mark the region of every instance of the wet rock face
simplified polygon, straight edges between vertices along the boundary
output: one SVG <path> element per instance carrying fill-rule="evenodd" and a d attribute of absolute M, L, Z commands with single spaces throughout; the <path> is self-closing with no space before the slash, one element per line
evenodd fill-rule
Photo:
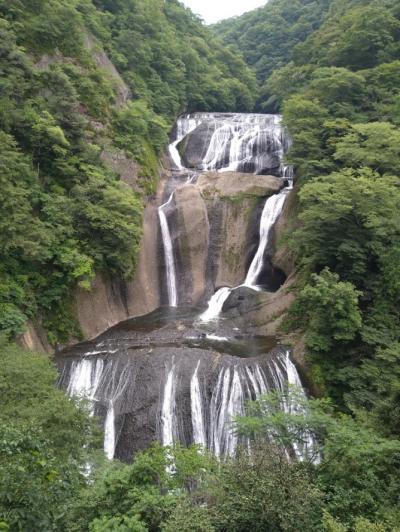
<path fill-rule="evenodd" d="M 231 170 L 253 174 L 270 174 L 281 176 L 282 149 L 287 149 L 287 139 L 283 131 L 280 118 L 276 115 L 251 115 L 215 113 L 200 113 L 180 118 L 180 127 L 186 127 L 191 119 L 194 124 L 177 146 L 184 166 L 188 168 L 200 170 L 217 170 L 229 168 Z"/>
<path fill-rule="evenodd" d="M 157 202 L 160 231 L 154 231 L 156 210 L 149 211 L 139 267 L 135 280 L 121 287 L 120 294 L 124 312 L 131 314 L 148 303 L 150 308 L 158 302 L 155 294 L 170 305 L 145 316 L 120 323 L 93 341 L 78 345 L 59 354 L 60 383 L 70 395 L 83 395 L 89 399 L 94 414 L 98 414 L 104 427 L 104 448 L 108 457 L 130 461 L 135 453 L 158 439 L 163 445 L 196 443 L 207 447 L 218 457 L 232 456 L 239 444 L 249 445 L 248 441 L 240 440 L 233 428 L 234 418 L 244 414 L 246 402 L 272 390 L 285 391 L 289 385 L 302 386 L 288 350 L 277 342 L 275 334 L 291 300 L 290 280 L 281 286 L 286 278 L 273 258 L 276 238 L 274 227 L 291 187 L 282 190 L 293 171 L 283 164 L 282 155 L 287 151 L 288 141 L 278 116 L 206 113 L 181 117 L 177 124 L 175 139 L 169 148 L 172 163 L 168 179 L 161 182 Z M 196 173 L 182 166 L 177 149 L 179 140 L 184 166 L 202 170 Z M 213 312 L 202 312 L 205 303 L 212 296 L 209 306 Z M 261 175 L 264 168 L 279 176 Z M 226 167 L 236 171 L 215 172 Z M 296 456 L 299 450 L 292 448 L 291 453 Z M 245 282 L 246 286 L 230 289 Z"/>
<path fill-rule="evenodd" d="M 204 198 L 226 198 L 238 201 L 247 196 L 263 197 L 267 197 L 280 191 L 284 187 L 284 183 L 282 179 L 269 175 L 257 175 L 229 171 L 225 172 L 204 172 L 198 177 L 197 184 Z"/>
<path fill-rule="evenodd" d="M 180 304 L 196 304 L 205 300 L 220 286 L 236 286 L 244 280 L 248 265 L 257 248 L 259 233 L 258 226 L 263 204 L 267 197 L 278 192 L 284 185 L 282 180 L 275 177 L 228 172 L 224 173 L 206 172 L 199 176 L 194 184 L 181 184 L 176 190 L 168 214 L 170 228 L 179 280 L 178 287 Z"/>
<path fill-rule="evenodd" d="M 77 345 L 59 354 L 57 360 L 60 372 L 60 384 L 70 395 L 87 397 L 93 413 L 98 415 L 104 428 L 104 447 L 109 458 L 116 457 L 127 462 L 131 461 L 135 453 L 146 448 L 155 440 L 167 445 L 177 442 L 187 445 L 194 443 L 207 447 L 218 457 L 232 455 L 239 444 L 248 445 L 236 435 L 233 425 L 235 417 L 244 414 L 246 402 L 272 390 L 285 390 L 288 385 L 301 386 L 298 374 L 285 347 L 276 345 L 276 339 L 250 335 L 239 330 L 228 320 L 206 325 L 198 320 L 198 309 L 165 308 L 143 317 L 122 322 L 93 341 Z"/>
<path fill-rule="evenodd" d="M 198 311 L 194 309 L 181 309 L 174 314 L 170 309 L 161 309 L 151 315 L 123 322 L 100 336 L 94 341 L 77 345 L 59 354 L 57 360 L 60 372 L 60 384 L 72 395 L 83 395 L 91 401 L 93 413 L 98 415 L 105 428 L 105 446 L 112 455 L 129 463 L 135 453 L 146 448 L 155 440 L 167 444 L 177 440 L 183 444 L 202 443 L 221 456 L 233 452 L 238 442 L 231 425 L 234 416 L 244 413 L 245 400 L 254 399 L 260 394 L 284 384 L 289 375 L 287 366 L 289 362 L 285 349 L 274 347 L 276 339 L 250 336 L 233 329 L 229 321 L 211 329 L 197 321 Z"/>
<path fill-rule="evenodd" d="M 179 260 L 177 265 L 180 273 L 179 285 L 180 299 L 181 304 L 189 304 L 198 302 L 205 294 L 206 268 L 209 245 L 209 239 L 210 229 L 206 206 L 197 187 L 189 184 L 176 190 L 174 197 L 175 211 L 174 217 L 175 241 L 174 247 L 177 251 L 177 255 Z"/>
<path fill-rule="evenodd" d="M 187 168 L 202 168 L 202 163 L 205 157 L 213 135 L 215 131 L 215 125 L 203 122 L 193 132 L 186 136 L 184 140 L 178 145 L 178 149 L 181 154 L 183 164 Z"/>
<path fill-rule="evenodd" d="M 254 308 L 260 300 L 260 293 L 248 287 L 240 286 L 231 292 L 222 309 L 225 317 L 232 317 L 246 315 L 248 311 Z"/>
<path fill-rule="evenodd" d="M 160 294 L 159 261 L 160 252 L 158 238 L 158 220 L 156 206 L 150 203 L 147 207 L 144 214 L 143 233 L 138 262 L 134 278 L 126 281 L 116 279 L 112 280 L 98 275 L 94 281 L 90 291 L 79 288 L 75 291 L 74 300 L 75 314 L 84 336 L 89 339 L 94 338 L 102 332 L 129 317 L 142 315 L 151 312 L 160 306 L 161 302 Z"/>

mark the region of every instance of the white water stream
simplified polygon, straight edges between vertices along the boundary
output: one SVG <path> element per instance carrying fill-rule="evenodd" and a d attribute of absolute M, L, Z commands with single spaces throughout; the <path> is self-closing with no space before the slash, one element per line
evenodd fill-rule
<path fill-rule="evenodd" d="M 178 303 L 178 299 L 176 279 L 176 272 L 172 241 L 166 213 L 173 200 L 173 192 L 167 202 L 162 205 L 158 208 L 158 213 L 163 243 L 166 271 L 166 275 L 168 295 L 169 306 L 176 307 Z"/>
<path fill-rule="evenodd" d="M 200 363 L 199 359 L 194 373 L 191 379 L 190 386 L 191 410 L 191 414 L 193 433 L 193 443 L 207 447 L 207 441 L 204 418 L 201 389 L 198 374 Z"/>
<path fill-rule="evenodd" d="M 284 189 L 279 193 L 268 198 L 263 209 L 260 222 L 260 231 L 259 229 L 260 239 L 258 249 L 249 268 L 244 284 L 244 286 L 253 288 L 257 286 L 257 281 L 262 271 L 264 264 L 264 256 L 268 247 L 271 231 L 281 213 L 288 193 L 288 189 Z"/>
<path fill-rule="evenodd" d="M 167 375 L 166 381 L 164 389 L 164 394 L 162 404 L 161 418 L 162 434 L 162 444 L 165 446 L 171 446 L 177 439 L 175 436 L 176 424 L 176 404 L 175 402 L 176 382 L 175 366 L 174 361 Z"/>
<path fill-rule="evenodd" d="M 199 317 L 200 321 L 205 322 L 209 322 L 217 319 L 221 313 L 225 302 L 233 290 L 243 286 L 258 290 L 257 281 L 263 269 L 265 253 L 268 247 L 271 231 L 279 217 L 281 213 L 288 193 L 291 187 L 287 187 L 278 194 L 272 196 L 266 200 L 260 220 L 260 237 L 258 249 L 252 261 L 245 279 L 244 283 L 234 288 L 223 287 L 216 292 L 210 299 L 208 303 L 208 308 Z"/>
<path fill-rule="evenodd" d="M 190 394 L 192 437 L 192 442 L 208 448 L 219 458 L 234 455 L 239 441 L 234 425 L 235 417 L 245 414 L 245 403 L 273 390 L 282 392 L 286 398 L 281 407 L 287 413 L 304 413 L 304 406 L 296 401 L 296 395 L 290 396 L 290 387 L 294 385 L 302 397 L 306 397 L 297 370 L 290 358 L 288 350 L 275 355 L 263 368 L 260 362 L 254 361 L 231 363 L 225 359 L 218 371 L 217 380 L 212 389 L 211 397 L 207 397 L 207 383 L 201 384 L 199 367 L 202 361 L 198 360 L 190 381 Z M 174 363 L 168 373 L 165 383 L 162 404 L 162 439 L 164 446 L 180 440 L 178 416 L 179 408 L 177 401 L 178 377 Z M 294 444 L 293 449 L 298 459 L 310 458 L 315 450 L 315 441 L 310 433 L 304 432 L 303 444 Z"/>

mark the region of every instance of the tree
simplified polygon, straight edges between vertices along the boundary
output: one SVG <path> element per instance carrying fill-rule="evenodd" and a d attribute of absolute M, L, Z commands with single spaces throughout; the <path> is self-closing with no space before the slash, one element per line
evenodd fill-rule
<path fill-rule="evenodd" d="M 215 461 L 204 449 L 201 453 L 197 447 L 187 449 L 177 446 L 170 448 L 164 448 L 157 443 L 149 449 L 136 455 L 131 465 L 125 465 L 115 462 L 107 465 L 97 473 L 93 483 L 87 486 L 70 507 L 71 519 L 67 529 L 72 532 L 86 530 L 89 522 L 89 529 L 98 532 L 108 530 L 115 526 L 118 531 L 130 530 L 128 522 L 138 527 L 142 526 L 144 530 L 157 531 L 172 519 L 169 525 L 180 518 L 181 510 L 175 510 L 179 504 L 185 505 L 185 497 L 199 486 L 206 485 L 208 476 L 216 469 Z"/>
<path fill-rule="evenodd" d="M 65 517 L 65 507 L 70 499 L 74 497 L 85 482 L 83 472 L 89 452 L 96 444 L 96 427 L 91 421 L 84 405 L 80 406 L 55 387 L 57 373 L 50 360 L 41 355 L 36 355 L 0 341 L 0 391 L 2 399 L 2 408 L 0 414 L 0 521 L 6 524 L 5 530 L 57 530 L 63 527 Z"/>
<path fill-rule="evenodd" d="M 296 95 L 291 97 L 285 102 L 283 111 L 285 124 L 289 129 L 293 142 L 292 147 L 288 155 L 288 160 L 295 165 L 299 174 L 305 178 L 311 177 L 332 167 L 330 162 L 326 157 L 324 151 L 324 140 L 321 136 L 321 131 L 324 123 L 329 117 L 327 110 L 318 103 L 318 101 L 313 102 L 301 95 Z"/>
<path fill-rule="evenodd" d="M 352 72 L 344 68 L 326 67 L 324 68 L 318 68 L 313 71 L 309 85 L 310 94 L 317 98 L 319 102 L 331 112 L 334 112 L 336 117 L 343 117 L 348 118 L 352 115 L 354 107 L 358 104 L 362 104 L 366 90 L 366 83 L 363 76 Z"/>
<path fill-rule="evenodd" d="M 216 479 L 216 484 L 212 490 L 212 505 L 210 509 L 213 523 L 217 530 L 241 531 L 245 530 L 264 531 L 296 531 L 300 529 L 306 531 L 316 530 L 321 519 L 321 494 L 310 480 L 306 469 L 300 463 L 288 461 L 284 454 L 269 446 L 261 445 L 249 454 L 247 450 L 240 451 L 236 457 L 227 461 L 222 467 L 220 475 Z"/>
<path fill-rule="evenodd" d="M 368 168 L 358 170 L 345 170 L 315 179 L 311 182 L 304 185 L 299 194 L 301 206 L 300 218 L 303 225 L 294 233 L 292 242 L 302 256 L 302 264 L 312 271 L 319 271 L 326 267 L 339 274 L 342 279 L 354 283 L 358 289 L 366 287 L 370 278 L 367 273 L 377 267 L 383 253 L 398 242 L 400 221 L 397 207 L 399 199 L 398 178 L 387 176 L 382 177 Z"/>
<path fill-rule="evenodd" d="M 364 167 L 368 167 L 381 174 L 400 175 L 400 129 L 390 123 L 376 122 L 365 124 L 354 124 L 349 133 L 335 143 L 335 152 L 334 157 L 348 167 L 357 168 Z"/>
<path fill-rule="evenodd" d="M 280 456 L 283 463 L 283 469 L 288 477 L 296 471 L 299 476 L 306 485 L 306 499 L 318 486 L 319 510 L 315 512 L 320 518 L 323 511 L 327 511 L 341 522 L 335 523 L 326 514 L 323 521 L 327 530 L 347 530 L 348 526 L 360 527 L 363 522 L 368 524 L 368 519 L 372 521 L 382 521 L 390 530 L 397 525 L 399 514 L 397 503 L 400 442 L 396 439 L 388 439 L 379 435 L 374 429 L 368 426 L 363 416 L 336 415 L 330 400 L 311 399 L 306 403 L 296 403 L 303 407 L 287 409 L 281 416 L 274 406 L 279 402 L 284 403 L 288 398 L 286 392 L 258 397 L 256 401 L 248 404 L 244 416 L 237 419 L 237 425 L 241 435 L 249 437 L 251 446 L 271 435 L 279 435 L 277 440 L 272 439 L 272 449 L 267 452 Z M 312 434 L 319 445 L 320 459 L 305 463 L 300 463 L 289 459 L 280 442 L 287 448 L 302 444 L 306 433 Z M 302 530 L 317 530 L 317 526 L 309 528 L 303 524 Z M 275 486 L 279 491 L 280 481 L 275 478 Z M 246 486 L 246 479 L 241 479 L 241 485 Z M 292 395 L 296 402 L 300 399 Z M 299 510 L 299 515 L 306 515 Z M 251 452 L 248 459 L 252 460 Z"/>
<path fill-rule="evenodd" d="M 355 338 L 356 334 L 360 331 L 362 323 L 358 300 L 362 293 L 356 290 L 352 283 L 340 281 L 339 276 L 329 271 L 329 269 L 324 269 L 320 275 L 312 274 L 310 283 L 305 286 L 299 293 L 297 298 L 290 309 L 289 319 L 293 320 L 293 324 L 306 329 L 306 346 L 314 353 L 330 351 L 335 344 L 341 342 L 349 342 Z"/>

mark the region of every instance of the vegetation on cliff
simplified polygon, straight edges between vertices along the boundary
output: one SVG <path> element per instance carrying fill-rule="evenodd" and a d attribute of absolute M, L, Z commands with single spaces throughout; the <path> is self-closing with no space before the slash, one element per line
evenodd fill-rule
<path fill-rule="evenodd" d="M 97 270 L 126 275 L 133 271 L 139 242 L 143 194 L 151 193 L 157 154 L 164 145 L 175 114 L 183 110 L 251 110 L 257 97 L 257 108 L 272 112 L 281 110 L 294 142 L 288 161 L 296 165 L 299 214 L 297 229 L 288 239 L 295 254 L 301 283 L 286 326 L 304 335 L 311 379 L 324 399 L 308 403 L 305 415 L 273 409 L 283 397 L 264 397 L 250 406 L 236 428 L 256 443 L 252 457 L 243 452 L 219 465 L 205 451 L 153 448 L 137 456 L 133 464 L 106 463 L 97 453 L 97 429 L 86 405 L 68 399 L 55 388 L 56 374 L 49 361 L 1 342 L 0 350 L 0 530 L 131 531 L 277 531 L 382 532 L 399 530 L 400 357 L 400 9 L 396 0 L 270 1 L 264 8 L 214 27 L 255 69 L 262 93 L 258 98 L 255 76 L 231 50 L 223 47 L 193 15 L 174 0 L 43 0 L 11 2 L 0 0 L 0 169 L 2 218 L 0 222 L 0 328 L 10 337 L 22 331 L 27 319 L 42 316 L 53 342 L 62 341 L 75 331 L 67 302 L 69 292 L 78 283 L 87 287 Z M 134 192 L 103 164 L 100 155 L 104 149 L 123 150 L 143 166 Z M 320 446 L 321 462 L 288 461 L 278 443 L 297 443 L 307 429 L 316 433 Z M 125 82 L 111 73 L 103 49 L 112 60 Z M 265 442 L 272 430 L 274 443 Z"/>
<path fill-rule="evenodd" d="M 297 44 L 301 43 L 316 30 L 318 29 L 331 4 L 331 0 L 270 0 L 265 6 L 235 18 L 224 20 L 212 26 L 212 31 L 223 39 L 226 44 L 230 46 L 245 58 L 246 62 L 255 70 L 258 82 L 262 88 L 273 72 L 284 66 L 292 59 L 293 51 Z M 264 96 L 257 102 L 261 110 L 265 104 Z"/>
<path fill-rule="evenodd" d="M 310 12 L 313 2 L 295 2 L 293 13 L 285 0 L 271 0 L 264 8 L 216 26 L 227 42 L 234 40 L 246 59 L 255 66 L 262 86 L 259 108 L 271 112 L 281 111 L 294 142 L 287 160 L 296 167 L 299 210 L 297 228 L 287 239 L 296 256 L 299 275 L 298 296 L 290 312 L 287 327 L 304 334 L 311 379 L 316 389 L 332 399 L 337 410 L 351 415 L 358 425 L 368 429 L 391 445 L 400 438 L 399 366 L 400 350 L 399 273 L 400 225 L 400 150 L 400 9 L 396 0 L 375 1 L 341 0 L 318 2 L 319 8 Z M 357 480 L 342 491 L 352 500 L 351 491 L 358 493 L 347 511 L 344 498 L 334 513 L 350 525 L 356 515 L 369 512 L 356 506 L 363 496 L 377 502 L 376 481 L 371 478 L 377 459 L 369 455 L 369 468 L 365 473 L 365 479 L 371 475 L 369 487 L 362 488 Z M 274 39 L 269 28 L 278 15 L 293 22 L 287 39 Z M 270 40 L 275 43 L 275 50 L 266 64 L 261 51 Z M 292 37 L 300 22 L 310 21 L 311 14 L 315 16 L 313 29 L 309 24 L 305 32 Z M 388 516 L 392 511 L 382 499 L 380 505 L 370 505 L 376 513 Z M 392 463 L 378 466 L 389 476 L 397 467 Z M 389 502 L 391 487 L 380 484 Z M 339 487 L 334 474 L 330 479 L 333 491 Z M 384 529 L 392 530 L 389 517 Z"/>
<path fill-rule="evenodd" d="M 0 329 L 12 337 L 22 332 L 28 319 L 42 318 L 52 343 L 66 341 L 72 334 L 79 338 L 69 301 L 69 295 L 77 283 L 87 289 L 96 272 L 126 277 L 133 273 L 140 241 L 144 195 L 154 192 L 158 155 L 167 142 L 168 134 L 176 115 L 185 110 L 250 110 L 254 102 L 255 77 L 242 61 L 211 36 L 191 12 L 174 0 L 117 0 L 113 1 L 61 0 L 2 0 L 0 4 L 0 183 L 0 229 Z M 101 161 L 104 150 L 115 154 L 120 150 L 140 164 L 134 191 Z"/>

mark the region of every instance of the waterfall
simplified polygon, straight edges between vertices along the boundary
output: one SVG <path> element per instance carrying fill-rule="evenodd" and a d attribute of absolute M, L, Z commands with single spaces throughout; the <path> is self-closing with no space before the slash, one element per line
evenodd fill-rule
<path fill-rule="evenodd" d="M 96 359 L 84 358 L 74 362 L 72 366 L 70 379 L 69 380 L 67 391 L 69 395 L 86 399 L 90 401 L 90 412 L 92 416 L 94 413 L 94 402 L 97 390 L 99 386 L 103 370 L 104 364 L 103 359 Z"/>
<path fill-rule="evenodd" d="M 165 446 L 173 445 L 176 440 L 175 434 L 176 426 L 176 413 L 175 394 L 176 390 L 175 375 L 175 364 L 173 363 L 171 368 L 168 373 L 165 384 L 161 415 L 162 435 L 162 444 Z"/>
<path fill-rule="evenodd" d="M 214 294 L 209 301 L 207 310 L 199 316 L 200 321 L 207 322 L 214 320 L 219 316 L 222 310 L 223 306 L 225 302 L 229 296 L 232 290 L 227 287 L 223 287 Z"/>
<path fill-rule="evenodd" d="M 250 288 L 257 289 L 257 280 L 263 269 L 265 253 L 268 247 L 271 231 L 280 215 L 282 211 L 290 187 L 287 187 L 278 194 L 272 196 L 266 200 L 262 213 L 260 221 L 260 227 L 259 231 L 260 235 L 259 245 L 256 253 L 251 263 L 243 284 L 237 287 L 245 286 Z M 223 287 L 216 292 L 209 300 L 207 309 L 199 316 L 199 320 L 203 322 L 209 322 L 217 319 L 222 311 L 225 302 L 234 288 Z"/>
<path fill-rule="evenodd" d="M 60 384 L 65 386 L 68 396 L 83 398 L 89 401 L 90 415 L 99 414 L 103 409 L 107 411 L 103 421 L 104 434 L 104 451 L 109 460 L 114 457 L 117 439 L 116 430 L 116 405 L 125 401 L 127 389 L 134 383 L 134 368 L 127 366 L 120 367 L 112 361 L 108 361 L 96 355 L 99 353 L 104 354 L 115 353 L 116 350 L 105 351 L 100 349 L 86 353 L 84 357 L 78 360 L 68 361 L 61 375 Z"/>
<path fill-rule="evenodd" d="M 299 403 L 295 394 L 299 394 L 301 399 L 305 399 L 306 395 L 296 368 L 290 357 L 290 353 L 287 349 L 284 353 L 281 353 L 279 357 L 270 364 L 271 374 L 274 384 L 274 388 L 283 394 L 282 405 L 282 410 L 288 414 L 305 414 L 306 412 L 303 402 Z M 317 451 L 317 445 L 313 435 L 309 431 L 305 430 L 301 435 L 302 443 L 293 443 L 293 450 L 298 460 L 312 459 L 316 463 L 320 460 Z M 291 394 L 291 388 L 295 392 Z"/>
<path fill-rule="evenodd" d="M 319 461 L 319 456 L 316 452 L 316 443 L 313 435 L 308 431 L 304 431 L 302 435 L 302 444 L 298 445 L 294 445 L 294 450 L 297 458 L 301 460 L 312 457 L 315 464 Z M 287 350 L 285 358 L 285 366 L 288 384 L 298 391 L 298 392 L 304 400 L 306 397 L 299 375 L 295 366 L 290 358 L 290 352 Z M 293 399 L 291 404 L 285 407 L 292 412 L 305 413 L 305 409 L 302 405 L 294 403 Z"/>
<path fill-rule="evenodd" d="M 236 417 L 245 413 L 245 402 L 251 399 L 255 399 L 267 390 L 266 378 L 258 364 L 250 366 L 244 366 L 222 367 L 219 373 L 218 379 L 213 391 L 210 403 L 210 432 L 209 447 L 217 457 L 233 456 L 235 452 L 238 444 L 238 437 L 234 428 L 234 421 Z"/>
<path fill-rule="evenodd" d="M 182 116 L 178 121 L 177 129 L 180 136 L 172 144 L 169 150 L 173 160 L 178 168 L 182 169 L 181 159 L 179 155 L 179 167 L 176 163 L 177 146 L 181 140 L 200 126 L 207 128 L 206 143 L 202 148 L 202 157 L 196 168 L 200 170 L 216 171 L 230 171 L 256 173 L 264 173 L 269 169 L 279 168 L 281 152 L 287 150 L 289 143 L 281 123 L 280 115 L 254 114 L 203 113 Z"/>
<path fill-rule="evenodd" d="M 104 451 L 108 459 L 111 460 L 114 458 L 115 450 L 115 415 L 114 406 L 111 400 L 107 412 L 104 428 Z"/>
<path fill-rule="evenodd" d="M 197 143 L 204 142 L 198 150 L 200 159 L 198 170 L 247 172 L 256 174 L 271 170 L 288 182 L 287 188 L 267 199 L 265 203 L 260 221 L 260 239 L 257 251 L 252 261 L 242 286 L 258 289 L 257 282 L 264 266 L 264 257 L 268 248 L 271 231 L 282 211 L 288 191 L 292 188 L 293 176 L 293 166 L 283 164 L 283 158 L 290 145 L 290 140 L 286 133 L 280 115 L 205 113 L 181 116 L 177 124 L 177 137 L 170 147 L 176 166 L 183 169 L 180 157 L 177 162 L 175 152 L 180 141 L 200 127 L 204 128 Z M 207 322 L 217 319 L 221 312 L 224 304 L 233 289 L 228 287 L 223 287 L 214 294 L 209 301 L 207 309 L 199 317 L 200 321 Z M 167 234 L 167 222 L 161 220 L 167 268 L 167 276 L 168 294 L 172 293 L 175 279 L 171 272 L 174 271 L 172 243 Z M 175 301 L 174 296 L 170 295 L 168 300 Z"/>
<path fill-rule="evenodd" d="M 296 399 L 306 397 L 300 378 L 287 350 L 279 348 L 270 354 L 255 358 L 244 358 L 228 355 L 216 355 L 214 351 L 190 352 L 181 348 L 161 349 L 150 357 L 141 351 L 131 357 L 122 346 L 117 357 L 113 356 L 105 359 L 98 355 L 82 358 L 78 360 L 62 359 L 61 384 L 71 395 L 85 395 L 92 403 L 92 413 L 100 415 L 104 429 L 104 452 L 110 460 L 116 455 L 118 441 L 117 456 L 130 458 L 134 452 L 136 439 L 143 436 L 131 424 L 136 418 L 147 419 L 146 426 L 155 426 L 153 435 L 146 436 L 148 444 L 156 438 L 165 446 L 179 442 L 185 445 L 195 443 L 206 447 L 221 459 L 234 454 L 239 444 L 247 446 L 249 442 L 236 434 L 234 423 L 236 417 L 244 414 L 246 402 L 270 391 L 277 391 L 283 394 L 281 405 L 282 410 L 287 413 L 301 414 L 305 412 L 304 401 Z M 305 430 L 299 443 L 293 446 L 291 454 L 301 460 L 315 456 L 316 445 L 312 434 Z M 154 382 L 160 377 L 162 384 L 161 394 Z M 290 386 L 295 386 L 299 393 L 290 394 Z M 127 339 L 121 338 L 123 347 Z M 156 366 L 151 365 L 156 356 Z M 160 419 L 156 425 L 154 419 Z"/>
<path fill-rule="evenodd" d="M 244 284 L 244 286 L 253 287 L 257 286 L 257 280 L 263 268 L 265 252 L 268 246 L 270 233 L 278 218 L 282 211 L 287 194 L 287 189 L 285 189 L 278 194 L 274 195 L 267 199 L 261 216 L 259 233 L 260 235 L 260 241 L 257 251 L 249 268 Z"/>
<path fill-rule="evenodd" d="M 226 368 L 222 368 L 219 374 L 217 383 L 213 391 L 211 402 L 210 428 L 211 438 L 211 449 L 218 458 L 223 454 L 223 438 L 226 428 L 228 431 L 230 427 L 226 427 L 226 407 L 228 399 L 230 378 L 230 372 Z"/>
<path fill-rule="evenodd" d="M 200 360 L 199 360 L 191 380 L 190 387 L 191 411 L 193 434 L 193 443 L 207 447 L 207 442 L 204 419 L 201 389 L 198 377 L 198 372 L 200 364 Z"/>
<path fill-rule="evenodd" d="M 196 116 L 186 115 L 178 119 L 176 127 L 176 137 L 174 141 L 169 145 L 168 149 L 171 159 L 175 166 L 177 170 L 184 170 L 184 167 L 182 165 L 181 157 L 177 148 L 178 144 L 182 141 L 182 139 L 194 130 L 199 125 L 199 121 Z"/>
<path fill-rule="evenodd" d="M 283 127 L 280 115 L 212 113 L 196 113 L 180 117 L 177 122 L 175 137 L 169 147 L 170 156 L 178 171 L 187 170 L 183 167 L 178 148 L 179 143 L 200 127 L 205 128 L 204 142 L 198 154 L 200 158 L 197 169 L 209 171 L 230 171 L 256 173 L 272 171 L 289 182 L 289 189 L 293 180 L 293 167 L 283 164 L 283 157 L 290 145 L 290 140 Z M 268 245 L 270 231 L 282 210 L 287 193 L 286 189 L 266 201 L 260 223 L 260 244 L 244 282 L 244 286 L 256 288 L 258 278 L 263 268 L 263 258 Z M 176 273 L 173 245 L 166 212 L 172 203 L 174 191 L 167 202 L 160 206 L 158 210 L 166 267 L 166 276 L 169 305 L 175 308 L 178 304 Z M 200 320 L 205 322 L 214 320 L 218 317 L 231 290 L 223 287 L 209 301 L 207 310 L 200 316 Z M 189 175 L 188 182 L 194 177 Z"/>
<path fill-rule="evenodd" d="M 194 443 L 208 448 L 220 459 L 234 455 L 239 445 L 250 445 L 234 428 L 235 418 L 246 413 L 246 402 L 273 390 L 284 393 L 280 408 L 287 413 L 304 413 L 304 404 L 287 393 L 291 385 L 299 388 L 300 398 L 305 397 L 299 376 L 287 350 L 276 348 L 268 354 L 253 345 L 251 353 L 245 351 L 238 356 L 238 344 L 224 335 L 229 327 L 206 334 L 192 315 L 190 325 L 179 315 L 179 321 L 164 317 L 155 325 L 151 318 L 146 324 L 138 318 L 136 330 L 133 319 L 90 343 L 83 344 L 71 352 L 60 354 L 60 383 L 71 396 L 86 397 L 90 403 L 91 414 L 100 416 L 104 429 L 104 452 L 109 459 L 117 458 L 129 461 L 135 453 L 157 440 L 166 446 L 179 442 L 185 445 Z M 256 289 L 264 267 L 264 258 L 270 247 L 271 231 L 282 210 L 293 180 L 293 167 L 284 164 L 283 158 L 290 144 L 279 115 L 198 113 L 180 117 L 169 151 L 174 168 L 168 188 L 167 201 L 158 207 L 158 214 L 164 253 L 169 306 L 175 307 L 179 305 L 178 288 L 179 273 L 175 262 L 170 214 L 173 207 L 175 189 L 182 184 L 192 183 L 203 170 L 273 174 L 288 182 L 288 186 L 265 201 L 259 224 L 259 245 L 242 285 Z M 218 318 L 229 295 L 236 288 L 222 287 L 212 296 L 200 318 L 204 323 Z M 312 434 L 305 431 L 301 442 L 288 451 L 288 455 L 303 459 L 313 452 L 315 445 Z M 179 149 L 182 141 L 194 152 L 192 159 L 188 160 L 186 152 L 181 160 Z M 183 167 L 182 159 L 190 164 L 190 169 Z M 192 134 L 198 127 L 198 137 Z"/>
<path fill-rule="evenodd" d="M 167 218 L 166 211 L 170 205 L 173 199 L 173 192 L 167 202 L 162 205 L 158 208 L 158 214 L 160 223 L 164 252 L 166 268 L 167 287 L 168 293 L 168 299 L 170 307 L 176 307 L 178 303 L 178 299 L 176 279 L 176 273 L 174 257 L 172 240 Z"/>
<path fill-rule="evenodd" d="M 217 170 L 218 168 L 219 161 L 224 159 L 229 156 L 227 152 L 229 144 L 233 134 L 232 127 L 228 124 L 224 124 L 219 127 L 216 127 L 215 131 L 212 137 L 206 154 L 202 164 L 202 169 L 207 170 Z"/>

